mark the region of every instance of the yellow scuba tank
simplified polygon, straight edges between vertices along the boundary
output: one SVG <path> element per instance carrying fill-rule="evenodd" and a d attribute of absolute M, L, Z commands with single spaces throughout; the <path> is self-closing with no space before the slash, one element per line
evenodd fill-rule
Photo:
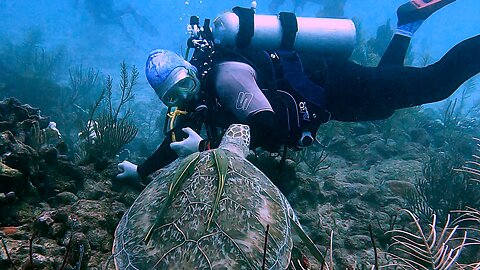
<path fill-rule="evenodd" d="M 352 20 L 348 19 L 315 18 L 301 17 L 297 17 L 292 13 L 280 13 L 279 16 L 269 15 L 255 15 L 253 9 L 245 9 L 236 7 L 232 12 L 226 12 L 217 17 L 214 21 L 213 30 L 213 36 L 216 44 L 229 48 L 251 49 L 273 51 L 271 50 L 287 49 L 302 52 L 319 53 L 323 55 L 334 55 L 337 57 L 349 57 L 353 51 L 356 39 L 356 29 Z"/>

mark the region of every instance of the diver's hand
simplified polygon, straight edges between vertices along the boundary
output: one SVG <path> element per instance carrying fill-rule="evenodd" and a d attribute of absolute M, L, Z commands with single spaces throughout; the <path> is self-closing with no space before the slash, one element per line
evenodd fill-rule
<path fill-rule="evenodd" d="M 183 128 L 182 131 L 186 133 L 187 133 L 188 137 L 185 140 L 177 142 L 172 142 L 170 145 L 171 149 L 175 151 L 179 157 L 185 157 L 189 155 L 198 151 L 199 151 L 199 145 L 202 139 L 195 131 L 190 128 Z"/>
<path fill-rule="evenodd" d="M 137 165 L 125 160 L 117 165 L 120 172 L 116 177 L 117 180 L 124 180 L 134 182 L 140 182 L 141 178 L 137 171 Z"/>

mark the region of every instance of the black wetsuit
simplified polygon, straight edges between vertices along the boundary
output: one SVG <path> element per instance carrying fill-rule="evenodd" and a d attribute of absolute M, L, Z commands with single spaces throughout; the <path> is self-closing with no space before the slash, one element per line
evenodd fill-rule
<path fill-rule="evenodd" d="M 450 50 L 436 63 L 423 68 L 404 67 L 403 63 L 410 39 L 399 35 L 395 35 L 383 57 L 378 67 L 365 67 L 349 61 L 338 62 L 334 60 L 315 57 L 303 57 L 304 70 L 310 80 L 323 87 L 326 91 L 326 102 L 324 108 L 309 107 L 311 112 L 326 111 L 330 112 L 330 118 L 319 121 L 309 128 L 316 129 L 323 121 L 333 120 L 353 122 L 383 119 L 390 117 L 396 109 L 409 107 L 442 100 L 448 97 L 464 82 L 480 72 L 480 35 L 461 42 Z M 267 111 L 256 114 L 243 121 L 251 127 L 252 139 L 252 147 L 260 146 L 269 150 L 273 150 L 284 144 L 291 144 L 291 138 L 286 138 L 285 130 L 278 127 L 278 123 L 282 122 L 282 112 L 271 113 Z M 171 136 L 168 135 L 155 153 L 136 169 L 142 178 L 170 163 L 177 158 L 176 153 L 170 149 Z M 207 116 L 199 121 L 197 114 L 191 113 L 191 117 L 185 117 L 177 126 L 174 132 L 183 127 L 189 126 L 198 131 L 204 121 L 211 125 L 226 128 L 230 124 L 237 122 L 228 111 L 216 111 L 213 115 Z M 268 84 L 266 78 L 259 78 L 258 82 Z M 187 111 L 194 111 L 195 106 L 191 106 Z M 177 136 L 181 136 L 182 132 L 176 132 Z"/>

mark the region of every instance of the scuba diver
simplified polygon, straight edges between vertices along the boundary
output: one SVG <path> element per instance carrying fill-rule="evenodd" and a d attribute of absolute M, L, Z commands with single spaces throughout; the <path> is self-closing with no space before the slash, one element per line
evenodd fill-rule
<path fill-rule="evenodd" d="M 166 50 L 156 50 L 149 55 L 146 66 L 147 79 L 162 102 L 170 108 L 177 107 L 170 115 L 169 128 L 161 145 L 144 163 L 138 166 L 125 160 L 117 166 L 121 172 L 116 179 L 136 179 L 145 183 L 148 175 L 177 159 L 195 152 L 218 147 L 221 131 L 233 123 L 249 124 L 251 131 L 251 149 L 260 147 L 271 152 L 278 151 L 282 146 L 297 149 L 311 145 L 315 140 L 317 130 L 320 125 L 331 120 L 350 122 L 385 119 L 391 116 L 395 110 L 443 100 L 451 95 L 464 82 L 480 72 L 480 35 L 464 40 L 452 48 L 437 63 L 424 67 L 404 67 L 403 63 L 412 35 L 431 14 L 455 0 L 434 0 L 427 3 L 422 0 L 413 0 L 397 8 L 398 25 L 395 34 L 377 67 L 365 67 L 344 59 L 340 61 L 334 57 L 323 57 L 318 54 L 298 53 L 291 51 L 279 51 L 271 52 L 230 49 L 215 45 L 215 53 L 210 55 L 210 69 L 205 69 L 206 62 L 194 54 L 190 63 L 174 53 Z M 198 134 L 205 123 L 208 138 L 204 140 Z"/>
<path fill-rule="evenodd" d="M 83 0 L 83 6 L 93 18 L 97 25 L 115 25 L 121 28 L 122 31 L 127 38 L 132 41 L 134 40 L 128 32 L 124 23 L 124 16 L 130 15 L 135 21 L 138 26 L 144 31 L 153 36 L 158 35 L 159 33 L 155 26 L 145 17 L 141 15 L 128 3 L 123 6 L 123 8 L 115 8 L 113 0 L 104 0 L 100 1 L 92 0 Z M 74 5 L 75 8 L 78 8 L 79 0 L 75 0 Z"/>

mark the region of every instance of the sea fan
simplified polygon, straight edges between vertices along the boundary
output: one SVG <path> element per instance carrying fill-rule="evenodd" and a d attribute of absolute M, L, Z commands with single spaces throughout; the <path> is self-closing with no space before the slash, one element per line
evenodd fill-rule
<path fill-rule="evenodd" d="M 472 177 L 471 180 L 480 183 L 480 156 L 478 155 L 472 155 L 472 156 L 474 160 L 468 161 L 465 164 L 461 169 L 456 169 L 456 171 L 458 171 L 463 172 L 468 174 Z M 480 151 L 480 139 L 478 138 L 473 138 L 477 143 L 477 151 Z"/>
<path fill-rule="evenodd" d="M 454 220 L 452 224 L 458 225 L 460 230 L 468 231 L 470 235 L 474 235 L 477 237 L 469 237 L 465 246 L 475 246 L 473 245 L 480 246 L 480 240 L 478 237 L 480 234 L 480 210 L 478 209 L 468 207 L 466 210 L 452 211 L 460 215 Z M 480 261 L 478 261 L 473 263 L 465 265 L 459 265 L 461 269 L 467 269 L 480 270 Z"/>
<path fill-rule="evenodd" d="M 419 220 L 412 212 L 405 210 L 412 217 L 417 232 L 413 233 L 405 230 L 396 229 L 391 231 L 393 243 L 390 245 L 388 254 L 391 258 L 393 262 L 382 267 L 385 269 L 413 269 L 436 270 L 442 270 L 458 268 L 463 269 L 457 263 L 460 254 L 467 242 L 467 233 L 459 229 L 459 225 L 450 226 L 450 217 L 449 215 L 444 226 L 441 230 L 437 231 L 436 224 L 436 217 L 434 214 L 432 223 L 428 225 L 428 231 L 425 231 L 420 224 Z M 463 235 L 460 237 L 456 236 L 459 234 Z"/>

